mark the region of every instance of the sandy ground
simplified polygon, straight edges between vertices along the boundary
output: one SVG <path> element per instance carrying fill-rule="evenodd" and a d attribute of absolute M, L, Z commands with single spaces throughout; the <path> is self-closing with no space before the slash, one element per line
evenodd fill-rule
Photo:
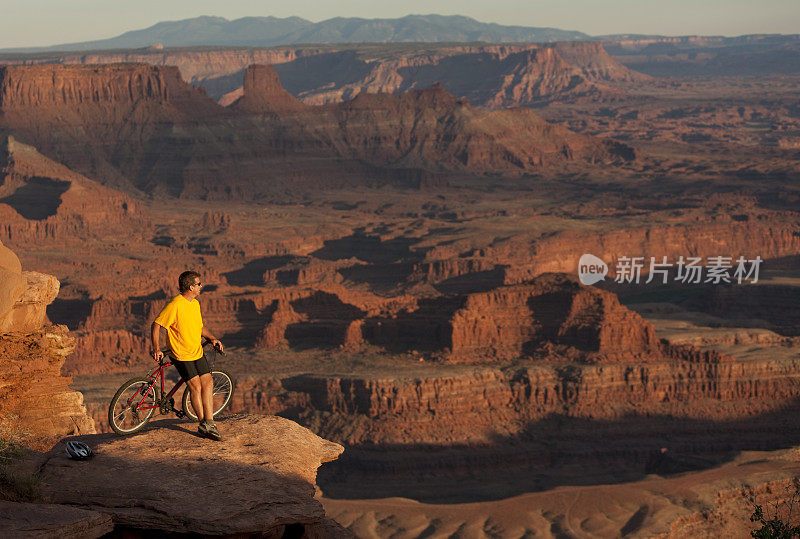
<path fill-rule="evenodd" d="M 621 484 L 558 488 L 548 491 L 526 494 L 494 502 L 442 505 L 425 504 L 402 498 L 366 500 L 340 500 L 321 498 L 327 514 L 362 538 L 469 538 L 574 537 L 579 538 L 618 537 L 748 537 L 754 526 L 749 519 L 753 511 L 752 499 L 766 508 L 770 516 L 776 505 L 783 515 L 787 508 L 776 501 L 790 496 L 795 490 L 791 481 L 800 474 L 800 447 L 772 452 L 743 452 L 734 460 L 716 468 L 672 477 L 650 476 L 641 481 Z"/>

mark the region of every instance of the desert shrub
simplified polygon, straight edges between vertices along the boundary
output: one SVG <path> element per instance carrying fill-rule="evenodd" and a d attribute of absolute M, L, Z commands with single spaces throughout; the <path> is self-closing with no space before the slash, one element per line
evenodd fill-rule
<path fill-rule="evenodd" d="M 774 502 L 772 517 L 768 520 L 764 512 L 762 505 L 758 505 L 753 500 L 754 511 L 750 518 L 751 522 L 756 522 L 760 524 L 760 528 L 751 531 L 751 536 L 756 539 L 791 539 L 800 537 L 800 525 L 792 525 L 792 513 L 800 498 L 800 481 L 796 478 L 794 482 L 794 491 L 788 501 L 782 502 Z"/>
<path fill-rule="evenodd" d="M 21 502 L 29 502 L 39 499 L 39 480 L 38 475 L 19 474 L 14 471 L 13 464 L 24 455 L 23 446 L 21 442 L 23 437 L 19 434 L 14 432 L 11 427 L 15 418 L 7 416 L 0 419 L 0 499 Z"/>

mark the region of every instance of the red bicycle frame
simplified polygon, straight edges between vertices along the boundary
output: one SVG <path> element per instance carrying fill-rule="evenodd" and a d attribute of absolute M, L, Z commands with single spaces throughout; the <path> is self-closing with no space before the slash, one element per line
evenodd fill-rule
<path fill-rule="evenodd" d="M 129 407 L 141 390 L 141 399 L 137 404 L 136 410 L 146 410 L 162 408 L 163 404 L 169 400 L 184 383 L 181 377 L 176 384 L 167 395 L 164 395 L 165 391 L 164 371 L 165 367 L 172 366 L 171 362 L 164 362 L 163 358 L 159 361 L 159 365 L 147 376 L 150 381 L 148 385 L 141 388 L 128 399 L 127 404 Z M 146 396 L 160 378 L 160 391 L 161 399 L 156 395 L 156 401 L 154 406 L 143 406 Z M 157 388 L 154 390 L 157 392 Z"/>

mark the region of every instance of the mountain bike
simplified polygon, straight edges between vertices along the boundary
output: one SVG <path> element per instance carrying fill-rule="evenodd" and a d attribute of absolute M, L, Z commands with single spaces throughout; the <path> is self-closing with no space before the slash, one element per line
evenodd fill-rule
<path fill-rule="evenodd" d="M 186 417 L 194 421 L 199 420 L 190 400 L 190 389 L 186 386 L 182 397 L 181 410 L 176 410 L 174 396 L 178 389 L 185 384 L 180 378 L 169 392 L 165 392 L 165 369 L 173 364 L 166 354 L 159 362 L 158 366 L 146 376 L 132 378 L 123 383 L 110 402 L 108 416 L 109 425 L 114 432 L 120 435 L 129 435 L 140 431 L 150 420 L 156 410 L 162 415 L 174 413 L 180 418 Z M 213 381 L 213 417 L 216 418 L 231 402 L 234 389 L 234 381 L 231 375 L 223 370 L 213 369 L 211 373 Z"/>

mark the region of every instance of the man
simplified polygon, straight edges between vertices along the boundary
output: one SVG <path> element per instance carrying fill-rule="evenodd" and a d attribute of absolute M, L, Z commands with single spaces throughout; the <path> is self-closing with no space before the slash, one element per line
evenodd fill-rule
<path fill-rule="evenodd" d="M 178 282 L 180 294 L 164 307 L 151 326 L 152 355 L 158 362 L 164 355 L 160 349 L 159 338 L 160 328 L 163 327 L 167 333 L 172 361 L 189 388 L 192 405 L 200 421 L 197 432 L 201 435 L 218 441 L 222 439 L 213 420 L 213 382 L 209 365 L 202 346 L 202 337 L 207 338 L 218 350 L 223 351 L 223 344 L 203 325 L 198 297 L 202 287 L 199 274 L 193 271 L 185 271 L 179 277 Z"/>

